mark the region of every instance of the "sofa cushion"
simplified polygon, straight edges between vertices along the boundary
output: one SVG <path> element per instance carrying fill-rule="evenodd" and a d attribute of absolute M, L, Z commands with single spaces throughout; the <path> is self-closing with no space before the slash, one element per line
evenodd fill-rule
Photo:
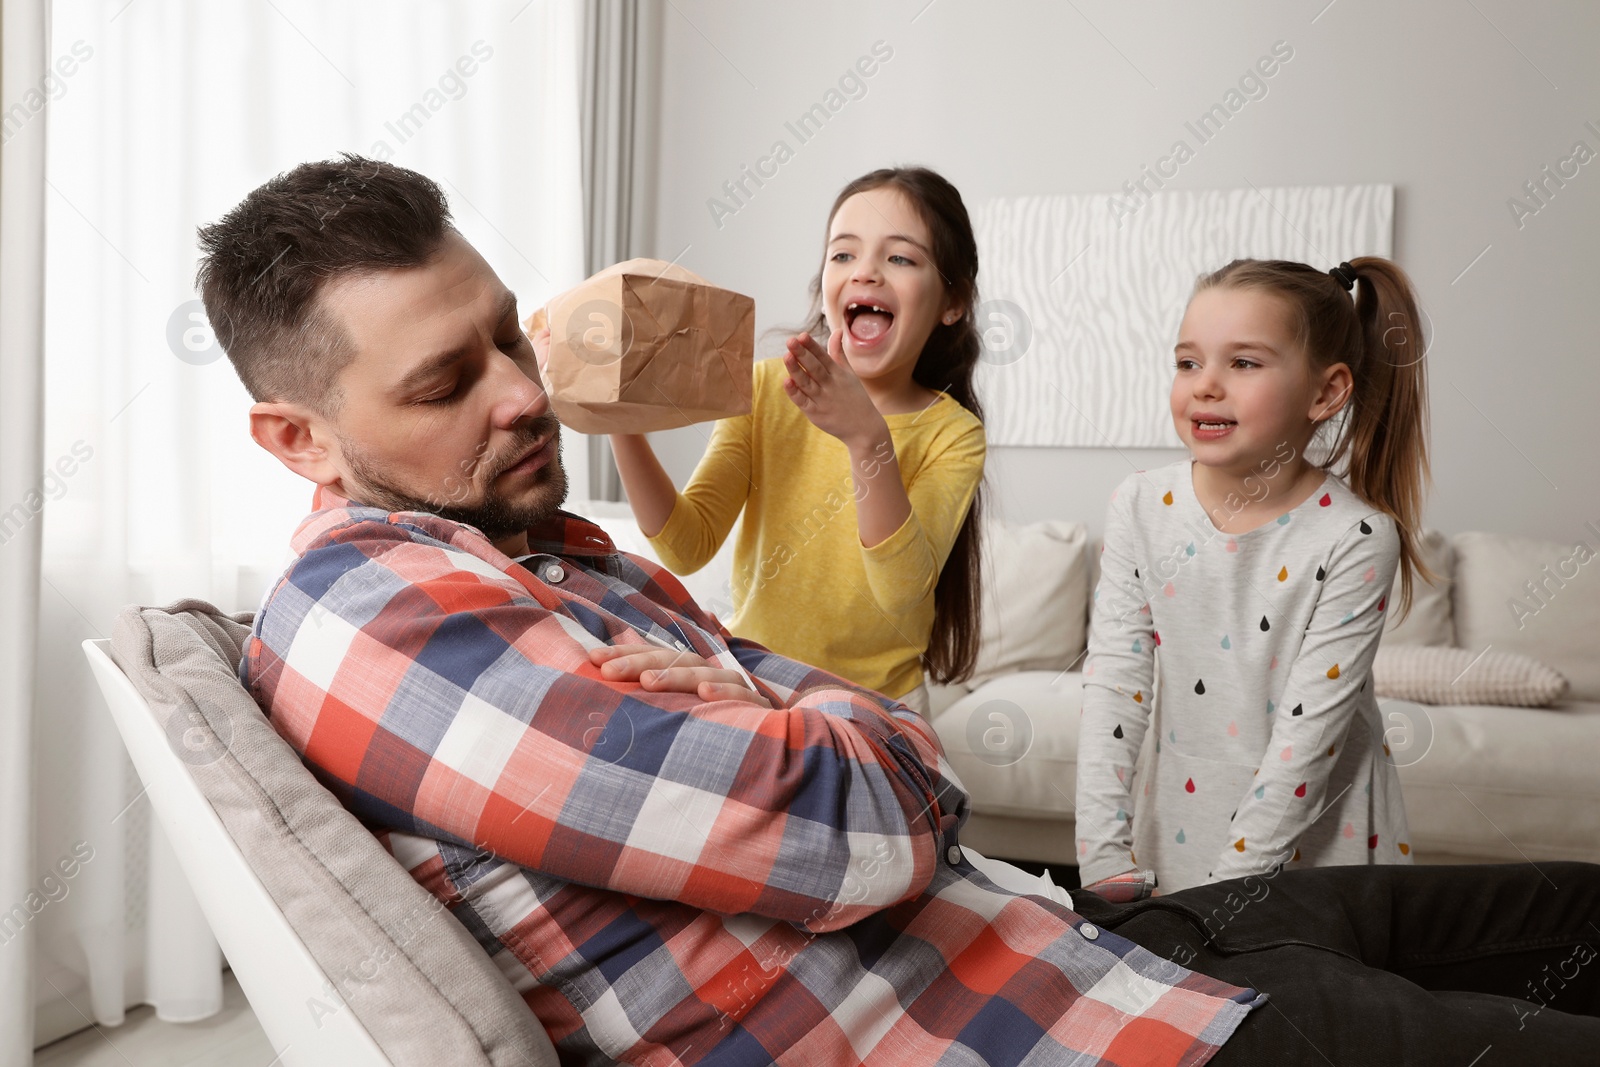
<path fill-rule="evenodd" d="M 1464 533 L 1455 537 L 1456 563 L 1453 604 L 1458 645 L 1475 653 L 1486 647 L 1528 655 L 1568 678 L 1573 700 L 1600 701 L 1600 575 L 1600 533 L 1589 542 L 1567 544 L 1485 533 Z"/>
<path fill-rule="evenodd" d="M 1397 701 L 1382 703 L 1385 723 L 1404 723 L 1414 737 L 1404 758 L 1397 757 L 1411 835 L 1421 857 L 1431 850 L 1506 862 L 1557 860 L 1600 861 L 1600 778 L 1594 771 L 1595 740 L 1600 734 L 1600 702 L 1569 702 L 1549 710 L 1474 705 L 1431 707 Z"/>
<path fill-rule="evenodd" d="M 1082 705 L 1082 675 L 1076 672 L 1022 671 L 993 679 L 957 700 L 932 721 L 951 765 L 970 794 L 975 812 L 1043 819 L 1071 816 L 1075 809 L 1077 737 Z"/>
<path fill-rule="evenodd" d="M 1017 671 L 1038 670 L 1063 671 L 1075 666 L 1086 646 L 1089 582 L 1086 527 L 1078 522 L 1052 521 L 1015 526 L 993 521 L 984 524 L 982 624 L 978 662 L 968 686 L 976 688 L 981 682 Z"/>
<path fill-rule="evenodd" d="M 534 1014 L 472 937 L 309 772 L 293 749 L 278 736 L 235 675 L 250 616 L 227 616 L 202 601 L 184 600 L 163 609 L 129 607 L 114 622 L 113 656 L 160 720 L 178 725 L 190 771 L 256 875 L 349 1007 L 393 1064 L 433 1067 L 439 1064 L 554 1065 L 555 1051 Z"/>
<path fill-rule="evenodd" d="M 1455 564 L 1453 547 L 1448 537 L 1436 530 L 1423 530 L 1418 539 L 1418 549 L 1423 561 L 1438 577 L 1436 584 L 1423 581 L 1420 575 L 1414 577 L 1411 608 L 1402 622 L 1398 608 L 1390 612 L 1383 639 L 1384 645 L 1452 646 L 1456 643 L 1452 615 L 1452 588 Z M 1398 574 L 1388 600 L 1392 604 L 1400 604 L 1400 582 Z"/>
<path fill-rule="evenodd" d="M 1567 689 L 1567 681 L 1557 672 L 1531 658 L 1514 653 L 1489 650 L 1477 653 L 1462 649 L 1383 644 L 1375 655 L 1371 670 L 1377 695 L 1433 705 L 1469 704 L 1538 707 L 1551 705 Z"/>

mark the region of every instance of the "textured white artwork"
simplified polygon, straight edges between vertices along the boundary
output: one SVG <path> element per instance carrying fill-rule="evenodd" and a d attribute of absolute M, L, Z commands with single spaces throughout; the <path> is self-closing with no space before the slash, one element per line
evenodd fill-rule
<path fill-rule="evenodd" d="M 985 355 L 977 380 L 990 445 L 1092 447 L 1181 447 L 1167 411 L 1177 330 L 1197 276 L 1237 258 L 1280 258 L 1306 262 L 1325 269 L 1356 256 L 1392 254 L 1393 185 L 1369 185 L 1193 191 L 1167 190 L 1130 211 L 1128 198 L 1115 195 L 1062 195 L 998 198 L 976 204 L 971 214 L 980 251 L 979 327 L 985 335 Z"/>

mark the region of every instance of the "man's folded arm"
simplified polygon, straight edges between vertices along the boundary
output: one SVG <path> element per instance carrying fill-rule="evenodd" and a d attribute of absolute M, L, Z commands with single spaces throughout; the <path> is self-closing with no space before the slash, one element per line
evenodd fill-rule
<path fill-rule="evenodd" d="M 298 562 L 265 611 L 284 613 L 263 629 L 266 650 L 252 682 L 270 697 L 274 722 L 357 814 L 377 824 L 453 838 L 568 881 L 730 913 L 753 912 L 825 931 L 921 893 L 934 874 L 941 838 L 964 814 L 966 795 L 941 771 L 938 744 L 921 724 L 893 714 L 893 703 L 765 651 L 745 668 L 793 704 L 776 710 L 733 701 L 705 703 L 692 694 L 658 693 L 602 678 L 586 653 L 601 644 L 642 639 L 628 630 L 597 638 L 572 616 L 460 548 L 417 543 L 393 528 L 362 537 L 362 561 L 350 568 L 349 543 L 313 549 Z M 281 595 L 287 586 L 323 590 L 315 599 Z"/>
<path fill-rule="evenodd" d="M 831 712 L 849 717 L 888 715 L 913 749 L 922 765 L 937 772 L 934 791 L 941 799 L 945 814 L 965 818 L 967 801 L 964 789 L 945 760 L 942 742 L 924 717 L 901 702 L 855 684 L 829 672 L 785 657 L 752 640 L 728 635 L 725 639 L 732 660 L 756 681 L 764 696 L 786 705 L 806 702 L 806 696 L 825 690 L 846 690 L 860 696 L 861 700 L 831 707 Z"/>

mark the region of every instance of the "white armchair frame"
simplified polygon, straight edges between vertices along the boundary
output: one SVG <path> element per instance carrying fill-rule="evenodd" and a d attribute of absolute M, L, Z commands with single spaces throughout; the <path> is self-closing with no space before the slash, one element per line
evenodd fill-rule
<path fill-rule="evenodd" d="M 391 1062 L 350 1009 L 323 1015 L 307 1010 L 306 990 L 322 990 L 330 980 L 252 870 L 229 833 L 169 741 L 165 727 L 110 655 L 109 640 L 84 641 L 86 656 L 158 819 L 167 835 L 204 914 L 278 1058 L 287 1067 L 391 1067 Z"/>

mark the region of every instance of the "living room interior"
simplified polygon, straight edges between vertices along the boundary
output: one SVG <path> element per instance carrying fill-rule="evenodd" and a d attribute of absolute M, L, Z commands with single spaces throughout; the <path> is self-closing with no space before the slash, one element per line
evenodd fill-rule
<path fill-rule="evenodd" d="M 196 598 L 229 613 L 253 611 L 280 570 L 311 490 L 247 437 L 248 405 L 194 292 L 194 232 L 266 179 L 303 161 L 353 151 L 424 171 L 444 186 L 458 225 L 517 294 L 521 318 L 610 264 L 641 257 L 671 262 L 755 301 L 755 358 L 775 358 L 806 316 L 832 198 L 844 183 L 880 165 L 923 164 L 950 178 L 978 223 L 988 423 L 985 634 L 974 678 L 933 690 L 932 722 L 974 805 L 965 841 L 1076 888 L 1073 815 L 1083 658 L 1108 497 L 1128 474 L 1185 459 L 1163 406 L 1172 355 L 1115 396 L 1079 390 L 1085 356 L 1064 320 L 1110 335 L 1146 281 L 1121 255 L 1167 247 L 1182 275 L 1195 248 L 1269 248 L 1325 268 L 1356 254 L 1391 255 L 1414 279 L 1424 310 L 1432 472 L 1422 547 L 1443 582 L 1420 588 L 1409 618 L 1389 626 L 1374 675 L 1420 863 L 1600 862 L 1600 507 L 1587 402 L 1600 391 L 1593 262 L 1600 231 L 1600 75 L 1592 61 L 1600 11 L 1586 4 L 1243 0 L 1225 5 L 936 1 L 760 7 L 721 0 L 509 0 L 479 5 L 202 4 L 197 0 L 3 1 L 4 373 L 0 413 L 0 712 L 0 910 L 0 1021 L 0 1064 L 332 1062 L 270 1038 L 224 954 L 204 894 L 183 871 L 192 842 L 241 832 L 222 808 L 187 841 L 169 838 L 81 644 L 109 640 L 122 608 Z M 564 433 L 569 510 L 597 520 L 621 549 L 654 556 L 630 511 L 605 438 Z M 680 488 L 707 450 L 709 424 L 652 433 L 654 451 Z M 682 580 L 697 600 L 723 617 L 732 610 L 731 537 L 713 563 Z M 1006 212 L 1021 203 L 1088 220 L 1084 247 L 1039 238 Z M 315 992 L 298 997 L 301 1027 L 378 1024 Z"/>

